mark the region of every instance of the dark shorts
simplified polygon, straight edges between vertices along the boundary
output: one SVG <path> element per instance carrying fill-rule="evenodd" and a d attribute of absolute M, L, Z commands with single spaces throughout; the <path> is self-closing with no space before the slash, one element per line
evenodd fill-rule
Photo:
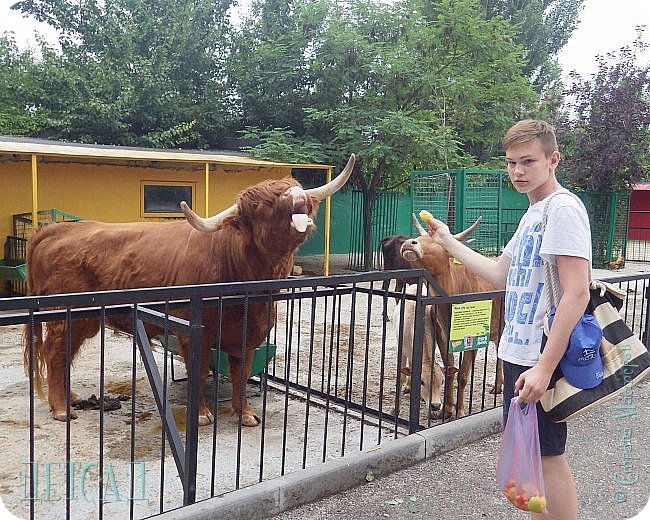
<path fill-rule="evenodd" d="M 567 428 L 566 423 L 555 423 L 549 418 L 539 403 L 537 403 L 537 411 L 541 453 L 542 456 L 553 456 L 562 455 L 565 451 L 567 435 Z M 517 365 L 504 361 L 503 364 L 504 380 L 503 391 L 503 423 L 506 423 L 510 401 L 514 396 L 514 384 L 520 375 L 531 367 Z"/>

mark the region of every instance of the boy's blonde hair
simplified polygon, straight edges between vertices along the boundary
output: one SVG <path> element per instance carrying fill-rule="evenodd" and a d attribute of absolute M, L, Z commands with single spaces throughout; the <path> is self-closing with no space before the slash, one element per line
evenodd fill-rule
<path fill-rule="evenodd" d="M 547 122 L 540 120 L 527 119 L 520 121 L 511 127 L 506 133 L 502 140 L 503 149 L 507 152 L 510 147 L 514 145 L 529 142 L 533 140 L 538 139 L 541 144 L 546 157 L 550 157 L 554 151 L 558 150 L 554 127 Z"/>

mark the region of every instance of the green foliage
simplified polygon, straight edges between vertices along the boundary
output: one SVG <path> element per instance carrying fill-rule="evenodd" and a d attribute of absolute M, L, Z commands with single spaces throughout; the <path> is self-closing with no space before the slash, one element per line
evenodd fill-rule
<path fill-rule="evenodd" d="M 557 81 L 559 77 L 555 59 L 560 51 L 568 41 L 577 26 L 580 11 L 583 7 L 585 0 L 479 0 L 485 15 L 488 19 L 497 16 L 510 22 L 515 30 L 515 41 L 521 45 L 526 50 L 525 61 L 523 72 L 540 92 L 544 92 L 550 83 Z"/>
<path fill-rule="evenodd" d="M 41 90 L 38 82 L 39 68 L 30 52 L 19 52 L 13 37 L 9 35 L 2 35 L 0 39 L 0 134 L 20 136 L 28 136 L 37 134 L 45 125 L 47 121 L 47 111 L 43 109 L 38 100 Z"/>
<path fill-rule="evenodd" d="M 262 128 L 289 127 L 299 134 L 304 133 L 304 120 L 303 111 L 310 103 L 310 73 L 309 52 L 313 39 L 317 37 L 327 10 L 327 5 L 324 1 L 257 0 L 252 5 L 251 16 L 245 20 L 234 40 L 233 49 L 228 62 L 228 76 L 234 105 L 232 109 L 241 126 L 256 126 Z"/>
<path fill-rule="evenodd" d="M 226 51 L 229 27 L 226 11 L 230 5 L 230 0 L 196 0 L 192 2 L 114 0 L 110 2 L 63 0 L 26 0 L 17 3 L 18 8 L 59 29 L 61 36 L 61 54 L 49 53 L 43 61 L 47 93 L 42 103 L 55 114 L 51 121 L 51 132 L 56 137 L 74 140 L 130 145 L 155 146 L 159 145 L 205 147 L 219 139 L 225 124 L 224 108 L 225 92 L 223 58 Z"/>
<path fill-rule="evenodd" d="M 304 164 L 319 164 L 327 161 L 328 157 L 323 145 L 319 142 L 314 140 L 297 138 L 292 130 L 288 128 L 275 128 L 268 130 L 262 130 L 257 127 L 248 127 L 244 130 L 239 132 L 243 138 L 260 141 L 259 145 L 242 147 L 243 151 L 249 152 L 250 156 L 257 159 Z"/>

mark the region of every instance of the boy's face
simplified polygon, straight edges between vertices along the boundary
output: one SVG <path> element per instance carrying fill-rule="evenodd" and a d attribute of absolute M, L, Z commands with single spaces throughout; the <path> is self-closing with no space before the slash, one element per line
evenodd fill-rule
<path fill-rule="evenodd" d="M 555 175 L 555 170 L 559 162 L 560 156 L 559 151 L 554 151 L 549 158 L 545 156 L 541 143 L 535 139 L 531 141 L 513 145 L 506 150 L 507 171 L 513 185 L 518 192 L 527 194 L 531 204 L 543 199 L 555 190 L 557 186 Z"/>

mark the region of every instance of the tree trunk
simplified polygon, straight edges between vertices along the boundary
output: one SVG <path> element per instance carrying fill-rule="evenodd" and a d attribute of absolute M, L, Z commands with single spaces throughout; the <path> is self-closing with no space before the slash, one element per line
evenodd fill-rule
<path fill-rule="evenodd" d="M 367 271 L 374 270 L 374 261 L 373 254 L 374 250 L 372 240 L 372 217 L 374 205 L 376 197 L 376 191 L 371 189 L 370 190 L 362 189 L 363 199 L 363 230 L 364 244 L 363 264 L 364 270 Z"/>

